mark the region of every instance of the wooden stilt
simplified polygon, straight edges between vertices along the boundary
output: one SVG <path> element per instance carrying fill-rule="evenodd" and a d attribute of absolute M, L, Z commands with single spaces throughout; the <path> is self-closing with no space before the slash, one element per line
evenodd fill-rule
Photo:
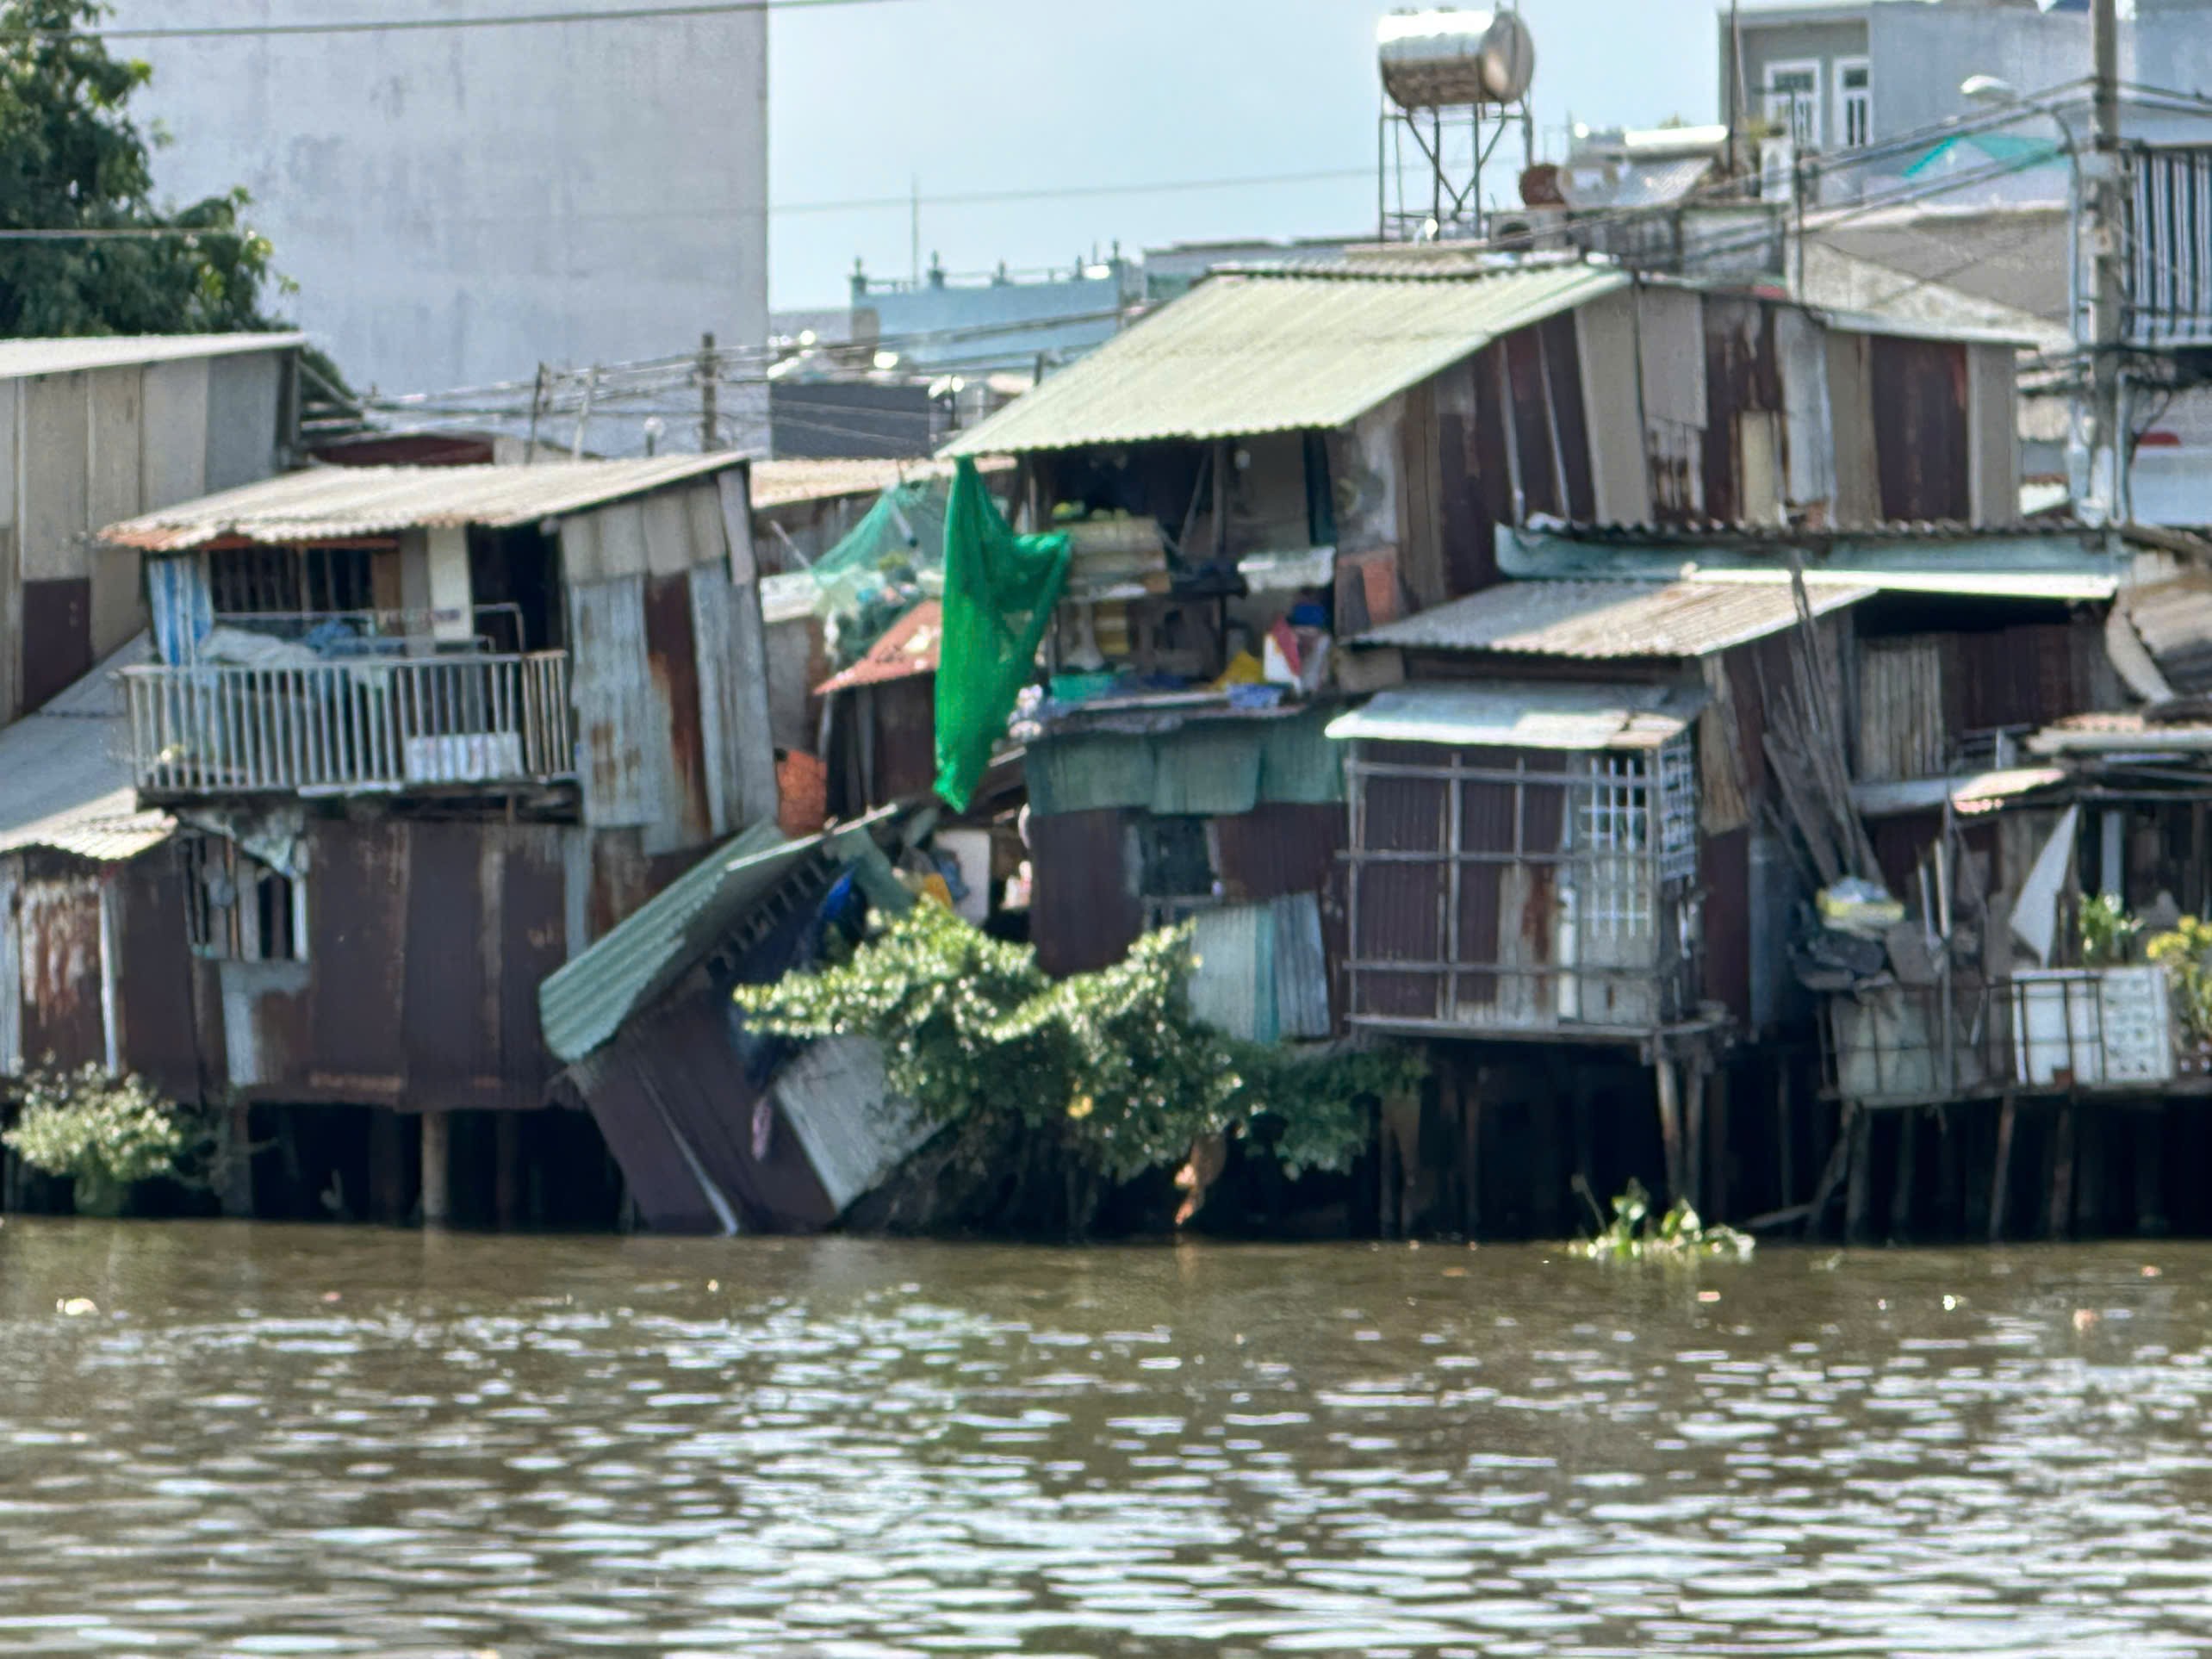
<path fill-rule="evenodd" d="M 426 1228 L 444 1227 L 450 1221 L 449 1163 L 450 1125 L 449 1115 L 438 1110 L 421 1113 L 420 1131 L 421 1220 Z"/>
<path fill-rule="evenodd" d="M 1898 1134 L 1894 1179 L 1889 1211 L 1888 1238 L 1892 1243 L 1905 1241 L 1910 1237 L 1914 1189 L 1917 1177 L 1916 1160 L 1919 1112 L 1909 1109 L 1898 1114 Z"/>
<path fill-rule="evenodd" d="M 2170 1228 L 2164 1202 L 2163 1133 L 2165 1108 L 2142 1114 L 2135 1126 L 2134 1135 L 2135 1214 L 2137 1233 L 2145 1237 L 2165 1237 Z"/>
<path fill-rule="evenodd" d="M 1483 1097 L 1481 1078 L 1476 1089 L 1463 1096 L 1463 1216 L 1465 1236 L 1471 1240 L 1479 1237 L 1483 1220 L 1482 1189 L 1483 1171 L 1482 1156 Z"/>
<path fill-rule="evenodd" d="M 1777 1058 L 1774 1072 L 1774 1094 L 1776 1111 L 1777 1190 L 1774 1207 L 1786 1208 L 1798 1202 L 1795 1165 L 1795 1118 L 1793 1104 L 1793 1069 L 1786 1055 Z"/>
<path fill-rule="evenodd" d="M 1682 1130 L 1675 1062 L 1662 1056 L 1654 1065 L 1668 1203 L 1685 1196 L 1682 1152 Z"/>
<path fill-rule="evenodd" d="M 2052 1240 L 2064 1239 L 2071 1234 L 2076 1162 L 2076 1107 L 2071 1102 L 2060 1109 L 2054 1131 L 2052 1177 L 2049 1184 L 2046 1232 Z"/>
<path fill-rule="evenodd" d="M 300 1150 L 296 1111 L 291 1109 L 279 1109 L 276 1114 L 277 1151 L 284 1182 L 284 1213 L 295 1217 L 313 1216 L 320 1213 L 314 1193 L 309 1189 Z"/>
<path fill-rule="evenodd" d="M 1711 1077 L 1706 1113 L 1706 1171 L 1702 1193 L 1706 1203 L 1702 1208 L 1709 1217 L 1724 1220 L 1730 1213 L 1729 1073 L 1724 1068 L 1714 1070 Z"/>
<path fill-rule="evenodd" d="M 1805 1230 L 1807 1237 L 1818 1236 L 1837 1188 L 1842 1184 L 1847 1171 L 1849 1151 L 1854 1140 L 1855 1122 L 1864 1110 L 1854 1103 L 1846 1102 L 1842 1109 L 1839 1128 L 1807 1210 Z"/>
<path fill-rule="evenodd" d="M 233 1102 L 224 1112 L 224 1141 L 220 1189 L 216 1194 L 221 1214 L 228 1219 L 250 1219 L 254 1215 L 250 1107 L 243 1102 Z"/>
<path fill-rule="evenodd" d="M 1960 1125 L 1956 1107 L 1948 1110 L 1939 1107 L 1935 1115 L 1938 1161 L 1937 1181 L 1939 1194 L 1936 1225 L 1946 1236 L 1957 1236 L 1964 1232 L 1962 1182 L 1962 1162 L 1959 1141 Z"/>
<path fill-rule="evenodd" d="M 1693 1209 L 1703 1210 L 1705 1189 L 1703 1183 L 1706 1140 L 1708 1072 L 1701 1056 L 1685 1063 L 1684 1141 L 1682 1161 L 1683 1186 L 1681 1193 Z"/>
<path fill-rule="evenodd" d="M 397 1113 L 382 1109 L 371 1109 L 369 1128 L 370 1184 L 370 1215 L 376 1224 L 398 1227 L 407 1221 L 406 1163 L 402 1120 Z"/>
<path fill-rule="evenodd" d="M 2074 1198 L 2074 1226 L 2078 1236 L 2091 1238 L 2100 1236 L 2104 1227 L 2102 1219 L 2106 1119 L 2103 1110 L 2092 1105 L 2082 1112 L 2075 1123 L 2076 1182 Z"/>
<path fill-rule="evenodd" d="M 1845 1139 L 1848 1160 L 1845 1236 L 1847 1245 L 1856 1246 L 1867 1242 L 1872 1114 L 1863 1109 L 1851 1114 Z"/>
<path fill-rule="evenodd" d="M 1586 1187 L 1594 1193 L 1598 1188 L 1593 1163 L 1594 1147 L 1592 1092 L 1586 1073 L 1578 1066 L 1572 1087 L 1572 1130 L 1574 1167 Z"/>
<path fill-rule="evenodd" d="M 1989 1203 L 1988 1238 L 1992 1244 L 2003 1239 L 2016 1115 L 2016 1100 L 2009 1093 L 2003 1097 L 1998 1120 Z"/>
<path fill-rule="evenodd" d="M 494 1214 L 497 1226 L 503 1230 L 514 1230 L 520 1217 L 521 1179 L 520 1115 L 506 1110 L 494 1116 L 495 1156 L 494 1188 Z"/>

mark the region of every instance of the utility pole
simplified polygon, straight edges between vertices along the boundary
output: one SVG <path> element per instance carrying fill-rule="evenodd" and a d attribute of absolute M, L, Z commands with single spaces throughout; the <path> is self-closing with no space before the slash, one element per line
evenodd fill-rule
<path fill-rule="evenodd" d="M 2122 511 L 2122 469 L 2126 463 L 2124 437 L 2120 429 L 2120 349 L 2122 339 L 2122 250 L 2118 59 L 2116 0 L 2092 0 L 2092 151 L 2086 167 L 2093 279 L 2090 323 L 2091 401 L 2088 493 L 2100 506 L 2108 522 Z"/>
<path fill-rule="evenodd" d="M 718 385 L 716 359 L 716 337 L 711 331 L 702 334 L 699 365 L 701 391 L 700 453 L 714 453 L 718 446 Z"/>

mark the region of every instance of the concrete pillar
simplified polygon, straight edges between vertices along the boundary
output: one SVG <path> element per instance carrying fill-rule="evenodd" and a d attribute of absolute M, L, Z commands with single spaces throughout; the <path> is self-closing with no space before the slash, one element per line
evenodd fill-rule
<path fill-rule="evenodd" d="M 426 1111 L 421 1114 L 420 1188 L 422 1223 L 425 1227 L 443 1227 L 450 1219 L 449 1158 L 450 1122 L 448 1115 L 441 1111 Z"/>

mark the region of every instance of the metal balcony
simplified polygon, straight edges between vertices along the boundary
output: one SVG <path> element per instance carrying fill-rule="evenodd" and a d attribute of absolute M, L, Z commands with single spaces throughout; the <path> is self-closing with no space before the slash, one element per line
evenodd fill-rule
<path fill-rule="evenodd" d="M 508 655 L 469 653 L 274 665 L 221 663 L 134 667 L 123 671 L 133 774 L 142 795 L 157 799 L 259 794 L 349 795 L 552 784 L 575 775 L 568 652 L 547 650 Z"/>

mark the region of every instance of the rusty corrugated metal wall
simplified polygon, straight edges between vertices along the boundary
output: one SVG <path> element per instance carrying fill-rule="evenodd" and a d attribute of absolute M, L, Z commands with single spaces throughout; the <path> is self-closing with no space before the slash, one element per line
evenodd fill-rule
<path fill-rule="evenodd" d="M 1970 429 L 1967 347 L 1958 343 L 1875 336 L 1870 341 L 1868 359 L 1880 515 L 1884 519 L 1967 521 L 1972 516 L 1971 487 L 1973 453 Z"/>
<path fill-rule="evenodd" d="M 315 823 L 308 833 L 308 954 L 305 960 L 219 960 L 194 954 L 186 942 L 184 867 L 173 842 L 124 865 L 99 866 L 58 854 L 16 854 L 6 862 L 13 898 L 5 938 L 16 964 L 15 1017 L 23 1064 L 112 1059 L 181 1097 L 213 1098 L 232 1087 L 251 1101 L 388 1105 L 402 1109 L 531 1109 L 540 1105 L 553 1067 L 542 1046 L 535 997 L 539 980 L 568 958 L 570 865 L 591 858 L 591 840 L 556 825 L 382 822 Z"/>
<path fill-rule="evenodd" d="M 725 474 L 723 483 L 668 490 L 562 520 L 561 536 L 569 603 L 584 822 L 597 828 L 641 830 L 649 855 L 688 850 L 775 814 L 774 742 L 767 710 L 767 655 L 743 482 Z"/>
<path fill-rule="evenodd" d="M 1049 975 L 1062 976 L 1099 968 L 1118 961 L 1143 929 L 1138 873 L 1129 867 L 1129 813 L 1115 808 L 1033 817 L 1028 826 L 1033 869 L 1031 937 L 1040 965 Z"/>

